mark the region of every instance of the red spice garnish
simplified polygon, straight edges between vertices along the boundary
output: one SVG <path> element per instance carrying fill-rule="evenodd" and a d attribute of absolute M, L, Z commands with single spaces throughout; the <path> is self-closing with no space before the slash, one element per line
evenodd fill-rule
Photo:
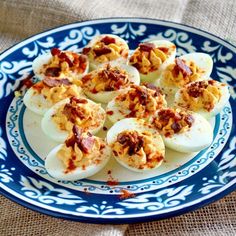
<path fill-rule="evenodd" d="M 87 47 L 83 48 L 82 53 L 86 55 L 90 52 L 91 48 L 89 47 L 85 48 Z"/>
<path fill-rule="evenodd" d="M 135 194 L 128 191 L 124 189 L 121 190 L 121 195 L 118 197 L 121 199 L 125 199 L 132 198 L 136 196 Z"/>
<path fill-rule="evenodd" d="M 112 111 L 107 111 L 106 114 L 111 115 L 113 115 L 114 112 Z"/>
<path fill-rule="evenodd" d="M 150 52 L 152 50 L 156 47 L 155 44 L 151 43 L 141 43 L 140 42 L 139 47 L 141 51 L 145 51 Z"/>
<path fill-rule="evenodd" d="M 116 180 L 109 180 L 106 182 L 108 186 L 114 186 L 119 184 L 120 183 Z"/>
<path fill-rule="evenodd" d="M 116 42 L 115 39 L 115 38 L 108 36 L 103 37 L 100 41 L 101 42 L 102 42 L 106 45 L 108 45 Z"/>
<path fill-rule="evenodd" d="M 76 169 L 76 165 L 74 164 L 73 159 L 69 159 L 69 163 L 67 169 L 66 168 L 65 173 L 71 172 L 72 171 Z"/>
<path fill-rule="evenodd" d="M 101 48 L 94 49 L 94 52 L 96 55 L 98 57 L 102 55 L 104 55 L 110 53 L 112 51 L 109 47 L 105 46 Z"/>
<path fill-rule="evenodd" d="M 192 73 L 191 69 L 184 63 L 184 61 L 178 58 L 175 59 L 175 60 L 177 68 L 183 73 L 183 76 L 190 76 Z"/>

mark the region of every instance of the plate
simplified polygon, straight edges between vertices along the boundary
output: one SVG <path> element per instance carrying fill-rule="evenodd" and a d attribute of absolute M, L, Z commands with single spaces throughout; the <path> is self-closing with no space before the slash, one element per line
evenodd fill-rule
<path fill-rule="evenodd" d="M 0 190 L 3 195 L 24 206 L 49 215 L 82 222 L 103 223 L 129 223 L 161 219 L 181 214 L 198 208 L 220 198 L 236 189 L 236 136 L 234 120 L 236 116 L 236 94 L 235 90 L 236 80 L 236 48 L 228 42 L 208 33 L 188 26 L 170 22 L 157 20 L 136 18 L 110 18 L 76 23 L 63 26 L 35 35 L 17 44 L 0 55 L 0 102 L 1 108 L 0 119 Z M 132 173 L 120 166 L 113 160 L 109 164 L 104 170 L 91 178 L 73 182 L 67 181 L 58 181 L 49 176 L 44 167 L 44 159 L 48 152 L 55 144 L 44 136 L 40 128 L 40 118 L 27 110 L 23 104 L 21 96 L 14 96 L 14 90 L 19 89 L 20 81 L 26 78 L 32 74 L 32 62 L 35 57 L 48 51 L 53 47 L 58 47 L 63 50 L 80 51 L 96 34 L 116 34 L 128 42 L 131 49 L 135 48 L 139 42 L 151 39 L 166 39 L 176 43 L 178 55 L 190 52 L 199 51 L 207 53 L 214 59 L 213 79 L 228 83 L 231 95 L 230 101 L 211 123 L 214 128 L 214 141 L 209 147 L 199 153 L 185 155 L 175 152 L 167 151 L 167 160 L 157 171 L 146 174 Z"/>

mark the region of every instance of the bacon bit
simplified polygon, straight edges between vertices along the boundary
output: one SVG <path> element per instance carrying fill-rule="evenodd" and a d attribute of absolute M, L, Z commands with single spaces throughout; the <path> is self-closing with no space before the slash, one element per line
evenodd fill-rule
<path fill-rule="evenodd" d="M 157 48 L 166 54 L 168 53 L 169 49 L 165 47 L 159 47 Z"/>
<path fill-rule="evenodd" d="M 105 46 L 102 48 L 94 49 L 94 52 L 96 55 L 98 57 L 102 55 L 110 53 L 112 51 L 109 47 Z"/>
<path fill-rule="evenodd" d="M 103 129 L 105 131 L 109 130 L 108 129 L 108 128 L 104 126 Z"/>
<path fill-rule="evenodd" d="M 198 81 L 192 84 L 190 84 L 190 86 L 188 88 L 188 94 L 192 97 L 196 98 L 203 95 L 203 90 L 207 88 L 209 81 L 208 83 L 205 81 Z"/>
<path fill-rule="evenodd" d="M 113 172 L 110 170 L 108 170 L 107 173 L 109 175 Z"/>
<path fill-rule="evenodd" d="M 174 133 L 178 133 L 181 129 L 182 127 L 179 123 L 175 122 L 171 125 L 172 130 L 173 128 Z"/>
<path fill-rule="evenodd" d="M 87 99 L 82 98 L 78 98 L 73 96 L 73 97 L 70 98 L 70 103 L 74 102 L 78 103 L 87 104 L 88 103 Z"/>
<path fill-rule="evenodd" d="M 155 95 L 156 96 L 160 94 L 162 94 L 162 92 L 160 88 L 150 83 L 143 83 L 143 85 L 149 89 L 154 90 L 156 92 Z"/>
<path fill-rule="evenodd" d="M 91 75 L 89 74 L 86 75 L 82 77 L 82 82 L 85 83 L 86 83 L 91 80 Z"/>
<path fill-rule="evenodd" d="M 82 53 L 86 55 L 90 52 L 91 48 L 89 47 L 85 47 L 84 49 L 83 47 Z"/>
<path fill-rule="evenodd" d="M 71 60 L 67 55 L 66 53 L 62 52 L 57 56 L 60 58 L 60 59 L 68 63 L 69 67 L 72 67 L 73 66 L 73 62 Z"/>
<path fill-rule="evenodd" d="M 86 170 L 86 166 L 84 165 L 82 165 L 82 170 Z"/>
<path fill-rule="evenodd" d="M 95 142 L 94 138 L 90 137 L 86 138 L 85 138 L 81 140 L 80 145 L 80 149 L 85 153 L 89 153 L 89 152 L 92 148 Z"/>
<path fill-rule="evenodd" d="M 194 121 L 194 117 L 191 115 L 187 115 L 184 120 L 185 120 L 186 123 L 191 127 Z"/>
<path fill-rule="evenodd" d="M 112 111 L 107 111 L 106 114 L 111 115 L 113 115 L 114 112 Z"/>
<path fill-rule="evenodd" d="M 135 194 L 128 191 L 124 189 L 121 190 L 121 195 L 119 197 L 120 199 L 124 199 L 133 198 L 137 196 Z"/>
<path fill-rule="evenodd" d="M 141 51 L 145 51 L 149 52 L 155 48 L 155 44 L 151 43 L 141 43 L 140 42 L 139 47 Z"/>
<path fill-rule="evenodd" d="M 190 76 L 192 73 L 191 69 L 184 63 L 184 61 L 178 58 L 175 59 L 176 65 L 181 72 L 182 72 L 184 76 Z"/>
<path fill-rule="evenodd" d="M 53 77 L 58 77 L 60 75 L 61 69 L 62 68 L 56 67 L 50 67 L 46 69 L 45 74 L 46 76 Z"/>
<path fill-rule="evenodd" d="M 49 87 L 55 87 L 61 85 L 71 85 L 72 83 L 67 79 L 58 79 L 45 78 L 42 82 Z"/>
<path fill-rule="evenodd" d="M 87 57 L 84 55 L 80 55 L 79 58 L 80 63 L 85 63 L 87 61 Z"/>
<path fill-rule="evenodd" d="M 33 86 L 34 84 L 32 81 L 33 75 L 31 75 L 33 74 L 29 75 L 24 79 L 20 82 L 20 84 L 19 89 L 20 89 L 24 86 L 27 88 L 29 88 Z"/>
<path fill-rule="evenodd" d="M 108 36 L 106 36 L 99 41 L 102 42 L 106 45 L 112 44 L 113 43 L 114 45 L 115 41 L 116 43 L 115 38 Z"/>
<path fill-rule="evenodd" d="M 139 136 L 137 132 L 135 131 L 132 133 L 124 133 L 126 134 L 120 133 L 117 137 L 117 141 L 121 144 L 122 144 L 124 148 L 127 147 L 128 147 L 128 153 L 130 156 L 138 152 L 143 146 L 144 141 L 142 136 Z"/>
<path fill-rule="evenodd" d="M 69 147 L 71 147 L 70 146 L 74 148 L 75 143 L 76 143 L 82 152 L 87 153 L 91 150 L 93 146 L 95 141 L 93 137 L 90 136 L 86 138 L 82 138 L 81 136 L 82 132 L 81 128 L 80 130 L 75 124 L 72 129 L 73 135 L 73 136 L 65 141 L 66 146 Z"/>
<path fill-rule="evenodd" d="M 57 48 L 52 48 L 51 51 L 52 56 L 55 56 L 60 54 L 61 52 L 61 50 Z"/>

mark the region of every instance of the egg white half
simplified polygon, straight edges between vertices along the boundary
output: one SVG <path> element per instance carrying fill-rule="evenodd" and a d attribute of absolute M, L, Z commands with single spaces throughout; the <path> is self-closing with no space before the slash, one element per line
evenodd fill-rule
<path fill-rule="evenodd" d="M 85 89 L 84 92 L 88 97 L 97 102 L 106 103 L 107 103 L 113 99 L 115 97 L 120 94 L 125 92 L 128 89 L 126 88 L 115 91 L 104 91 L 96 93 L 93 93 Z M 140 78 L 138 70 L 134 67 L 129 65 L 123 64 L 119 64 L 117 61 L 115 62 L 108 63 L 112 66 L 110 67 L 120 67 L 120 68 L 128 73 L 130 82 L 131 82 L 136 85 L 139 85 L 140 83 Z M 105 66 L 107 64 L 100 64 L 102 65 L 98 66 L 98 69 Z"/>
<path fill-rule="evenodd" d="M 52 58 L 52 57 L 51 53 L 48 53 L 40 55 L 36 58 L 35 58 L 32 64 L 32 68 L 35 75 L 39 80 L 42 80 L 47 77 L 41 71 L 44 65 L 48 64 Z M 89 63 L 87 60 L 87 63 L 86 68 L 84 72 L 80 74 L 78 73 L 72 72 L 67 75 L 68 79 L 70 79 L 70 76 L 77 77 L 75 78 L 79 79 L 84 76 L 84 75 L 88 73 L 89 67 Z"/>
<path fill-rule="evenodd" d="M 55 114 L 59 108 L 63 106 L 67 103 L 69 103 L 70 99 L 68 98 L 57 103 L 53 106 L 45 113 L 41 122 L 41 127 L 44 133 L 49 137 L 55 141 L 60 143 L 64 142 L 67 138 L 69 134 L 69 132 L 64 130 L 61 130 L 58 126 L 53 120 L 52 118 L 53 114 Z M 103 127 L 105 120 L 105 112 L 103 108 L 101 107 L 98 113 L 104 115 L 104 120 L 102 120 L 98 127 L 93 128 L 86 130 L 93 134 L 95 134 Z M 96 104 L 94 102 L 88 99 L 87 98 L 88 103 L 92 104 Z M 96 118 L 95 116 L 94 119 Z"/>
<path fill-rule="evenodd" d="M 207 54 L 203 53 L 188 53 L 190 54 L 186 54 L 180 57 L 179 58 L 186 61 L 187 62 L 194 62 L 200 69 L 204 71 L 200 77 L 199 77 L 198 81 L 202 80 L 206 80 L 210 78 L 209 77 L 212 71 L 213 65 L 213 61 L 211 57 Z M 164 74 L 165 70 L 163 70 L 161 74 L 159 79 L 156 81 L 156 85 L 160 87 L 163 91 L 165 93 L 169 95 L 169 96 L 173 95 L 177 92 L 179 88 L 176 86 L 169 86 L 165 84 Z"/>
<path fill-rule="evenodd" d="M 230 92 L 229 94 L 228 86 L 221 86 L 220 89 L 222 95 L 218 102 L 218 103 L 215 104 L 214 108 L 210 111 L 204 110 L 206 109 L 201 109 L 195 112 L 201 115 L 208 120 L 220 113 L 228 101 L 230 97 Z M 177 107 L 178 105 L 178 104 L 181 100 L 181 89 L 176 93 L 174 102 Z"/>
<path fill-rule="evenodd" d="M 96 165 L 92 165 L 88 166 L 84 169 L 78 167 L 74 170 L 67 173 L 65 173 L 65 167 L 61 160 L 57 157 L 57 155 L 58 151 L 62 148 L 63 144 L 60 144 L 50 151 L 50 152 L 47 156 L 45 162 L 45 167 L 47 171 L 50 175 L 56 179 L 60 180 L 73 181 L 78 180 L 89 177 L 97 173 L 98 172 L 106 165 L 110 158 L 111 152 L 109 147 L 107 146 L 102 150 L 104 150 L 103 157 L 102 161 L 98 164 Z"/>
<path fill-rule="evenodd" d="M 120 41 L 129 51 L 129 47 L 126 41 L 120 37 L 116 35 L 110 34 L 103 34 L 101 35 L 96 36 L 84 47 L 91 47 L 95 44 L 101 39 L 106 36 L 108 36 L 117 39 L 117 41 Z M 97 62 L 94 60 L 90 60 L 89 67 L 89 71 L 96 70 L 102 63 Z M 127 64 L 129 60 L 123 57 L 120 57 L 112 61 L 109 62 L 114 62 L 114 61 L 120 64 Z"/>
<path fill-rule="evenodd" d="M 164 142 L 166 146 L 167 147 L 176 151 L 185 153 L 196 152 L 200 151 L 207 147 L 212 143 L 213 139 L 213 129 L 210 124 L 205 118 L 198 114 L 194 113 L 193 114 L 194 122 L 188 131 L 181 133 L 177 133 L 169 137 L 162 136 Z"/>
<path fill-rule="evenodd" d="M 140 77 L 141 81 L 146 82 L 152 82 L 152 83 L 158 79 L 162 71 L 170 64 L 174 61 L 176 54 L 176 47 L 171 53 L 170 55 L 156 71 L 151 72 L 147 74 L 144 74 L 140 73 Z M 170 48 L 174 48 L 175 46 L 172 42 L 165 40 L 154 40 L 152 41 L 148 41 L 148 43 L 152 43 L 157 47 L 163 47 Z"/>
<path fill-rule="evenodd" d="M 45 99 L 43 95 L 35 92 L 35 91 L 32 86 L 30 89 L 28 89 L 23 98 L 23 101 L 26 107 L 30 110 L 39 115 L 43 115 L 53 104 L 49 101 Z"/>
<path fill-rule="evenodd" d="M 147 125 L 143 125 L 143 120 L 135 118 L 127 118 L 122 120 L 121 120 L 116 123 L 108 130 L 107 135 L 107 141 L 108 145 L 110 145 L 116 141 L 118 134 L 126 130 L 134 130 L 142 132 L 145 131 L 152 133 L 154 141 L 158 144 L 160 150 L 164 153 L 165 153 L 165 148 L 164 143 L 161 136 L 155 129 L 151 128 Z M 136 172 L 142 172 L 155 169 L 159 167 L 162 163 L 162 161 L 160 161 L 156 167 L 151 169 L 138 169 L 134 167 L 129 166 L 114 155 L 113 155 L 117 162 L 126 168 Z"/>

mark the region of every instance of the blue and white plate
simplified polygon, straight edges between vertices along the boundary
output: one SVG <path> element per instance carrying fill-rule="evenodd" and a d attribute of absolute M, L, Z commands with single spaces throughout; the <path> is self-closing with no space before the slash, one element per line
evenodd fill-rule
<path fill-rule="evenodd" d="M 229 43 L 215 36 L 197 29 L 180 24 L 157 20 L 132 18 L 114 18 L 89 21 L 67 25 L 38 34 L 12 47 L 0 55 L 0 190 L 3 195 L 20 204 L 43 213 L 58 217 L 85 222 L 104 223 L 127 223 L 160 219 L 181 214 L 198 208 L 222 197 L 236 189 L 236 131 L 235 127 L 236 109 L 236 48 Z M 58 47 L 63 50 L 69 50 L 80 51 L 95 35 L 108 33 L 118 35 L 128 41 L 131 50 L 135 48 L 139 42 L 149 39 L 166 39 L 175 43 L 178 50 L 178 55 L 195 51 L 204 52 L 210 54 L 214 61 L 212 78 L 229 84 L 231 96 L 230 101 L 211 123 L 214 128 L 214 140 L 212 145 L 199 153 L 186 155 L 168 150 L 166 162 L 155 172 L 145 173 L 132 173 L 120 166 L 112 159 L 104 170 L 91 178 L 73 182 L 65 181 L 58 181 L 49 176 L 44 167 L 44 158 L 52 147 L 56 145 L 43 134 L 40 128 L 40 118 L 26 109 L 22 101 L 22 97 L 14 97 L 14 90 L 18 89 L 21 80 L 32 74 L 32 61 L 40 54 L 47 52 L 53 47 Z M 123 198 L 125 192 L 134 194 L 131 198 Z"/>

